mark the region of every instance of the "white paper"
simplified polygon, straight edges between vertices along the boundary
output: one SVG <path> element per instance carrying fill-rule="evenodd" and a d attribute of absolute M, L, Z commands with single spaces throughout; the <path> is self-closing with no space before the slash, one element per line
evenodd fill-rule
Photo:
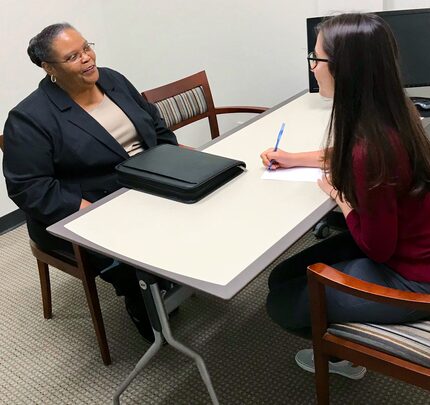
<path fill-rule="evenodd" d="M 270 170 L 266 170 L 263 174 L 261 178 L 265 180 L 274 180 L 289 181 L 312 182 L 317 182 L 317 180 L 322 178 L 324 172 L 319 168 L 296 167 L 294 168 L 284 169 Z"/>

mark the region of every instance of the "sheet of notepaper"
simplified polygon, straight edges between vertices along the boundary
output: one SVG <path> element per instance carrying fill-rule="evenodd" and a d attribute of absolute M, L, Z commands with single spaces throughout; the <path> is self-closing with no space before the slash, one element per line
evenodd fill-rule
<path fill-rule="evenodd" d="M 315 182 L 323 177 L 323 171 L 319 168 L 296 167 L 294 168 L 284 169 L 270 170 L 266 170 L 263 174 L 261 178 L 265 180 L 295 181 L 306 182 Z"/>

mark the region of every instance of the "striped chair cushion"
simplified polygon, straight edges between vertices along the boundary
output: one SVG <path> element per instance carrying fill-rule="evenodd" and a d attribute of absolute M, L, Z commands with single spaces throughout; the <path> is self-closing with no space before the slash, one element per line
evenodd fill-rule
<path fill-rule="evenodd" d="M 328 330 L 329 333 L 379 350 L 426 367 L 430 367 L 430 320 L 406 324 L 383 325 L 379 324 L 359 323 L 331 324 Z"/>
<path fill-rule="evenodd" d="M 173 97 L 168 98 L 155 103 L 162 117 L 165 121 L 168 128 L 183 121 L 207 111 L 207 106 L 202 86 L 200 86 L 183 93 L 181 93 Z"/>

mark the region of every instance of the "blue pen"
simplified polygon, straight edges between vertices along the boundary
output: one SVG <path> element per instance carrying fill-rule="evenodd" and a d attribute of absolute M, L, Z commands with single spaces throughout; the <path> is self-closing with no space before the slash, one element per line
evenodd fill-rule
<path fill-rule="evenodd" d="M 282 123 L 281 127 L 279 131 L 278 135 L 274 149 L 274 152 L 276 152 L 278 148 L 279 144 L 283 134 L 285 126 L 285 123 Z M 269 166 L 268 165 L 268 170 L 271 170 L 271 167 L 274 161 L 275 160 L 271 160 Z"/>

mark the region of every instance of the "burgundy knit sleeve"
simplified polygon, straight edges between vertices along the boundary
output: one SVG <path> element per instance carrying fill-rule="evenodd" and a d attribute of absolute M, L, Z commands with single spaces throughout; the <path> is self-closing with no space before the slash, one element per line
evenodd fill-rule
<path fill-rule="evenodd" d="M 397 208 L 397 196 L 395 187 L 387 185 L 380 185 L 369 190 L 366 179 L 366 162 L 365 149 L 359 145 L 354 148 L 353 155 L 353 166 L 356 196 L 358 204 L 358 208 L 349 213 L 346 220 L 349 229 L 353 237 L 357 244 L 368 257 L 377 262 L 385 262 L 391 257 L 395 250 L 397 242 L 397 221 L 398 217 Z"/>

